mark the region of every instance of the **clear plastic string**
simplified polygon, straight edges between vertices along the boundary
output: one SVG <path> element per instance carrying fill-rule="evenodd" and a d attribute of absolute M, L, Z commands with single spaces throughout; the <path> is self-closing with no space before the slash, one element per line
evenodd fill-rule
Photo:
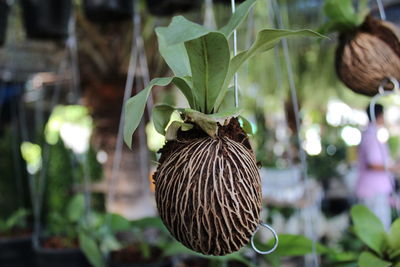
<path fill-rule="evenodd" d="M 134 12 L 132 19 L 133 26 L 132 29 L 132 35 L 133 37 L 131 47 L 131 51 L 128 71 L 127 78 L 124 91 L 123 104 L 121 111 L 119 124 L 114 155 L 111 174 L 111 178 L 109 183 L 108 194 L 108 202 L 111 203 L 115 201 L 116 189 L 118 182 L 118 178 L 117 176 L 120 170 L 121 163 L 122 159 L 123 141 L 124 114 L 124 106 L 126 102 L 132 94 L 133 87 L 137 65 L 138 55 L 137 43 L 136 41 L 140 34 L 141 21 L 140 16 L 140 12 L 137 11 L 137 1 L 135 1 L 133 6 Z M 106 226 L 111 224 L 110 217 L 107 217 Z"/>
<path fill-rule="evenodd" d="M 384 6 L 381 0 L 376 0 L 378 7 L 380 16 L 382 20 L 386 20 L 386 15 L 385 11 Z"/>
<path fill-rule="evenodd" d="M 238 79 L 238 73 L 235 73 L 234 78 L 234 93 L 235 103 L 235 107 L 239 107 L 239 98 Z M 233 38 L 234 56 L 238 55 L 237 54 L 237 31 L 236 28 L 233 32 Z M 231 0 L 231 4 L 232 14 L 235 13 L 236 8 L 235 1 L 236 0 Z"/>
<path fill-rule="evenodd" d="M 293 106 L 295 115 L 296 133 L 296 140 L 299 151 L 300 160 L 302 176 L 304 181 L 308 181 L 308 169 L 305 152 L 302 146 L 300 134 L 301 132 L 301 124 L 299 108 L 296 85 L 294 79 L 294 75 L 292 67 L 287 39 L 283 37 L 282 42 L 282 46 L 284 54 L 284 57 L 287 69 L 289 84 L 290 89 L 291 99 Z M 307 221 L 305 226 L 308 227 L 308 232 L 310 233 L 312 241 L 312 254 L 313 266 L 317 267 L 319 266 L 319 262 L 316 249 L 316 236 L 314 223 L 313 216 L 306 216 Z M 278 3 L 274 0 L 270 0 L 271 8 L 274 10 L 279 28 L 284 28 L 284 24 L 280 13 L 280 9 Z M 310 198 L 311 194 L 306 193 L 307 197 Z"/>

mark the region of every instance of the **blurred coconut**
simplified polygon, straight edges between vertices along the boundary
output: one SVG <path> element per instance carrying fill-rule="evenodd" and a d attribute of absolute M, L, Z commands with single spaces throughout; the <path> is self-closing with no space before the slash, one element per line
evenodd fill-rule
<path fill-rule="evenodd" d="M 393 77 L 400 81 L 400 29 L 390 22 L 380 20 L 368 15 L 363 24 L 354 31 L 341 33 L 339 37 L 339 44 L 336 53 L 336 72 L 344 84 L 356 93 L 372 96 L 378 92 L 378 88 L 381 82 L 386 78 Z M 386 90 L 392 90 L 392 84 L 387 84 Z"/>

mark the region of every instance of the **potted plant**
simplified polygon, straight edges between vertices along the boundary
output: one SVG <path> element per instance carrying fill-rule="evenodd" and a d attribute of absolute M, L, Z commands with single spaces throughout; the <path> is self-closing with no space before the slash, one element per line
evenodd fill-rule
<path fill-rule="evenodd" d="M 79 194 L 70 199 L 66 206 L 63 213 L 55 212 L 51 213 L 48 218 L 48 222 L 46 226 L 47 230 L 41 239 L 40 246 L 35 249 L 36 262 L 38 266 L 61 266 L 59 267 L 66 266 L 90 266 L 84 255 L 80 249 L 79 228 L 84 219 L 84 196 Z"/>
<path fill-rule="evenodd" d="M 21 0 L 23 10 L 23 14 L 26 32 L 29 38 L 38 39 L 51 39 L 60 40 L 65 39 L 68 35 L 68 27 L 71 16 L 72 8 L 72 0 L 61 0 L 57 1 L 49 0 L 42 0 L 38 1 L 34 0 Z"/>
<path fill-rule="evenodd" d="M 123 231 L 117 234 L 117 238 L 121 244 L 121 248 L 117 250 L 113 250 L 110 255 L 110 267 L 120 267 L 159 266 L 170 266 L 169 255 L 164 255 L 165 248 L 171 246 L 171 238 L 167 230 L 159 217 L 149 217 L 138 220 L 132 221 L 127 221 L 129 226 Z"/>
<path fill-rule="evenodd" d="M 32 244 L 31 237 L 31 232 L 28 228 L 27 221 L 28 211 L 24 209 L 18 209 L 13 213 L 6 219 L 0 219 L 0 266 L 31 266 L 31 255 L 32 251 L 31 244 Z"/>
<path fill-rule="evenodd" d="M 0 45 L 1 47 L 4 43 L 6 38 L 6 33 L 8 16 L 10 8 L 10 6 L 9 1 L 5 0 L 1 0 L 0 3 Z"/>
<path fill-rule="evenodd" d="M 127 145 L 131 148 L 132 136 L 139 123 L 144 112 L 146 101 L 154 86 L 166 86 L 172 83 L 178 87 L 188 101 L 190 108 L 177 108 L 163 104 L 155 106 L 152 113 L 152 119 L 156 130 L 165 136 L 167 141 L 164 147 L 160 150 L 161 156 L 157 170 L 153 177 L 155 185 L 155 196 L 160 217 L 172 235 L 187 247 L 202 254 L 223 255 L 236 251 L 249 242 L 260 221 L 261 201 L 261 188 L 258 167 L 245 130 L 249 130 L 249 124 L 240 114 L 240 108 L 233 106 L 232 89 L 230 83 L 240 66 L 251 57 L 274 47 L 281 38 L 298 35 L 303 36 L 321 37 L 321 35 L 308 30 L 293 31 L 287 30 L 265 29 L 259 32 L 255 41 L 249 49 L 231 58 L 228 39 L 247 14 L 255 0 L 249 0 L 239 5 L 228 24 L 217 31 L 212 31 L 181 16 L 174 17 L 169 27 L 156 28 L 160 53 L 176 76 L 165 78 L 155 78 L 139 93 L 126 102 L 125 109 L 124 139 Z M 178 112 L 183 120 L 170 122 L 172 112 Z"/>
<path fill-rule="evenodd" d="M 339 32 L 339 43 L 336 52 L 336 71 L 338 76 L 346 86 L 355 92 L 369 96 L 375 95 L 378 91 L 378 87 L 385 78 L 392 77 L 400 80 L 400 30 L 392 23 L 375 18 L 368 14 L 368 9 L 362 5 L 365 1 L 360 1 L 359 12 L 356 12 L 353 6 L 353 1 L 349 0 L 327 0 L 324 7 L 325 13 L 329 20 L 323 25 L 322 29 L 325 33 L 334 32 Z"/>
<path fill-rule="evenodd" d="M 146 3 L 149 10 L 151 14 L 158 16 L 169 16 L 178 13 L 186 12 L 192 10 L 196 8 L 200 8 L 202 2 L 198 0 L 187 1 L 185 0 L 147 0 Z"/>
<path fill-rule="evenodd" d="M 128 19 L 132 16 L 133 12 L 133 0 L 84 0 L 83 5 L 84 3 L 84 8 L 86 16 L 89 20 L 96 22 L 107 22 L 118 21 Z"/>
<path fill-rule="evenodd" d="M 400 262 L 400 219 L 395 220 L 390 228 L 389 232 L 386 232 L 381 221 L 366 207 L 362 205 L 354 205 L 351 210 L 351 217 L 354 225 L 353 229 L 356 235 L 366 246 L 365 250 L 359 255 L 358 264 L 360 267 L 381 266 L 399 266 Z"/>

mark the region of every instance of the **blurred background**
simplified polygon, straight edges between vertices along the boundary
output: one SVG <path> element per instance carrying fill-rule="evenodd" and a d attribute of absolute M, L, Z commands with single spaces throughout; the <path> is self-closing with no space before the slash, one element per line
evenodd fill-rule
<path fill-rule="evenodd" d="M 338 80 L 335 70 L 336 33 L 323 40 L 301 38 L 288 40 L 290 63 L 281 47 L 253 58 L 239 71 L 240 103 L 254 130 L 250 140 L 260 165 L 264 200 L 261 220 L 269 223 L 279 233 L 281 243 L 277 252 L 266 256 L 258 255 L 248 246 L 237 253 L 222 257 L 205 257 L 190 251 L 172 238 L 157 215 L 152 178 L 159 156 L 157 152 L 166 141 L 156 132 L 147 113 L 134 136 L 133 151 L 124 146 L 119 128 L 125 90 L 130 87 L 135 95 L 154 77 L 165 77 L 172 74 L 158 52 L 155 27 L 168 25 L 173 15 L 183 15 L 192 21 L 212 27 L 224 25 L 231 15 L 231 1 L 223 0 L 0 0 L 0 266 L 280 266 L 357 266 L 357 257 L 367 248 L 352 230 L 349 212 L 352 205 L 356 203 L 355 188 L 357 177 L 357 147 L 361 141 L 361 132 L 369 124 L 365 109 L 371 98 L 351 92 Z M 238 32 L 238 50 L 245 50 L 254 41 L 257 31 L 263 28 L 279 28 L 275 18 L 281 17 L 284 28 L 318 30 L 327 19 L 323 10 L 324 0 L 278 0 L 279 10 L 273 9 L 269 0 L 258 0 Z M 389 144 L 392 157 L 399 159 L 400 111 L 400 96 L 384 99 L 386 126 L 377 134 L 381 141 Z M 185 106 L 185 100 L 175 87 L 153 89 L 152 101 Z M 299 133 L 295 124 L 295 108 L 291 99 L 288 66 L 292 68 L 298 97 L 302 126 Z M 383 0 L 388 20 L 400 26 L 400 0 Z M 308 179 L 302 172 L 296 140 L 297 132 L 301 139 L 301 147 L 306 153 Z M 265 248 L 272 244 L 270 233 L 259 230 L 256 244 Z M 368 4 L 373 14 L 379 17 L 375 0 Z M 147 110 L 151 110 L 152 103 L 148 103 Z"/>

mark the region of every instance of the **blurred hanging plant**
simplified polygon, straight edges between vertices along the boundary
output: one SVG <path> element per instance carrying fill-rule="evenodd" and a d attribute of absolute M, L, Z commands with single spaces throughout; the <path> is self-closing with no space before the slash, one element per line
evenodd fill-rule
<path fill-rule="evenodd" d="M 368 0 L 362 0 L 358 1 L 358 11 L 356 11 L 353 5 L 353 1 L 349 0 L 326 0 L 324 6 L 324 12 L 328 19 L 328 21 L 321 27 L 320 31 L 324 33 L 341 32 L 345 32 L 352 31 L 356 29 L 362 24 L 369 11 L 368 4 Z"/>
<path fill-rule="evenodd" d="M 372 96 L 378 92 L 378 87 L 385 78 L 392 77 L 400 80 L 400 29 L 395 25 L 389 22 L 377 19 L 368 14 L 369 10 L 367 6 L 368 1 L 362 0 L 358 1 L 358 12 L 354 9 L 352 0 L 326 0 L 324 10 L 328 20 L 322 27 L 322 33 L 339 32 L 339 44 L 336 53 L 336 71 L 339 77 L 346 86 L 357 93 Z M 385 89 L 392 89 L 390 86 Z"/>
<path fill-rule="evenodd" d="M 174 17 L 170 25 L 156 29 L 160 53 L 176 76 L 153 79 L 145 89 L 126 102 L 125 110 L 124 141 L 131 148 L 132 136 L 143 115 L 147 100 L 154 86 L 166 86 L 172 83 L 179 88 L 187 100 L 190 108 L 178 108 L 163 104 L 154 107 L 152 117 L 155 128 L 159 133 L 165 136 L 168 142 L 162 150 L 160 164 L 154 176 L 157 205 L 161 218 L 173 236 L 189 248 L 203 254 L 224 255 L 238 250 L 247 243 L 259 223 L 259 215 L 261 208 L 261 187 L 257 164 L 246 133 L 251 131 L 251 125 L 241 116 L 243 130 L 238 122 L 241 109 L 234 106 L 234 89 L 230 84 L 235 74 L 248 59 L 257 54 L 272 49 L 282 38 L 294 36 L 322 37 L 317 33 L 307 30 L 292 31 L 288 30 L 264 29 L 258 33 L 255 41 L 248 49 L 232 57 L 228 41 L 233 32 L 240 24 L 256 1 L 248 0 L 241 4 L 226 25 L 217 31 L 210 30 L 181 16 Z M 183 120 L 170 122 L 171 114 L 177 111 Z M 211 227 L 212 222 L 221 221 L 225 223 Z M 209 222 L 205 225 L 200 221 L 205 220 Z M 235 225 L 235 231 L 232 230 L 230 225 Z M 241 183 L 247 184 L 245 190 Z"/>
<path fill-rule="evenodd" d="M 356 235 L 368 248 L 358 257 L 358 265 L 361 267 L 379 267 L 387 266 L 400 267 L 400 218 L 394 221 L 388 233 L 386 232 L 381 222 L 367 207 L 360 205 L 356 205 L 351 210 L 351 216 L 354 226 L 354 231 Z"/>

